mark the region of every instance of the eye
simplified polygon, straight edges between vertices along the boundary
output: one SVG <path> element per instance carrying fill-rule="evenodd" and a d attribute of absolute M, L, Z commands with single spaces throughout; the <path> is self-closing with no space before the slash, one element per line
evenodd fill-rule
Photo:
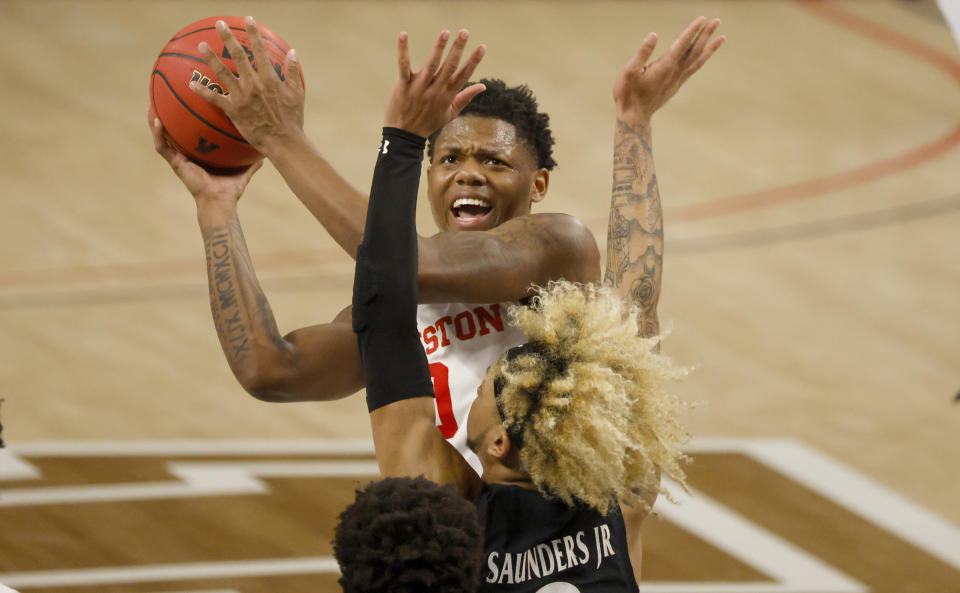
<path fill-rule="evenodd" d="M 489 157 L 487 160 L 488 163 L 494 166 L 500 167 L 504 166 L 508 166 L 507 163 L 497 158 L 493 157 Z"/>
<path fill-rule="evenodd" d="M 440 158 L 439 162 L 444 164 L 448 164 L 455 163 L 457 159 L 456 155 L 448 154 Z"/>

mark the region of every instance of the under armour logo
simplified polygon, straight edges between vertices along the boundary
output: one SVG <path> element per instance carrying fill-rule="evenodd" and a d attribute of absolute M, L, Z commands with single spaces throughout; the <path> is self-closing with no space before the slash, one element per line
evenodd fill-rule
<path fill-rule="evenodd" d="M 380 153 L 384 155 L 388 154 L 388 148 L 390 141 L 385 139 L 382 141 Z"/>
<path fill-rule="evenodd" d="M 198 152 L 203 155 L 205 155 L 215 150 L 220 148 L 220 146 L 208 141 L 206 138 L 200 137 L 197 145 L 195 149 Z"/>

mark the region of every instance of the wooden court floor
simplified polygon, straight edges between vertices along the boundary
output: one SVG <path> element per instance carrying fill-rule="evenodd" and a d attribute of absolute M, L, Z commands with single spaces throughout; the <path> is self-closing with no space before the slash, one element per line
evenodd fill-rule
<path fill-rule="evenodd" d="M 9 50 L 0 54 L 0 419 L 8 448 L 0 454 L 0 582 L 22 591 L 134 593 L 338 591 L 329 542 L 333 523 L 359 481 L 374 478 L 365 407 L 360 396 L 325 404 L 272 404 L 255 401 L 239 388 L 223 360 L 209 314 L 200 237 L 191 198 L 152 149 L 145 121 L 150 66 L 170 35 L 188 22 L 216 14 L 253 14 L 296 47 L 307 77 L 307 134 L 358 188 L 368 185 L 386 95 L 393 82 L 395 33 L 407 29 L 418 57 L 441 28 L 467 27 L 489 50 L 478 74 L 529 84 L 553 119 L 558 166 L 540 211 L 568 212 L 587 222 L 603 245 L 610 184 L 614 77 L 649 30 L 667 43 L 696 15 L 720 16 L 729 42 L 654 119 L 654 144 L 667 236 L 661 318 L 673 330 L 664 350 L 698 370 L 678 389 L 701 406 L 690 416 L 693 496 L 647 524 L 643 591 L 706 593 L 960 592 L 960 374 L 960 52 L 932 2 L 922 1 L 442 2 L 158 2 L 7 0 L 0 2 L 0 30 Z M 330 319 L 350 300 L 352 264 L 267 165 L 253 180 L 239 209 L 253 260 L 283 332 Z M 421 208 L 421 233 L 434 231 L 427 211 Z"/>

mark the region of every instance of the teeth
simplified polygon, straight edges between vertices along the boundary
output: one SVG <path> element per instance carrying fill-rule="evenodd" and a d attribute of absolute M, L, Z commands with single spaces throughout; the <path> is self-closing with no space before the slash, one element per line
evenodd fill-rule
<path fill-rule="evenodd" d="M 459 198 L 453 203 L 452 208 L 458 208 L 467 205 L 479 206 L 481 207 L 490 208 L 492 207 L 491 203 L 485 200 L 476 198 Z"/>

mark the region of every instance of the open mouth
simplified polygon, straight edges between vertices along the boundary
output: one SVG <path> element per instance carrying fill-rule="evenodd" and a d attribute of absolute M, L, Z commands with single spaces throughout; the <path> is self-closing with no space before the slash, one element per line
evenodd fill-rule
<path fill-rule="evenodd" d="M 488 217 L 494 206 L 487 200 L 480 198 L 458 198 L 453 203 L 451 207 L 451 211 L 457 223 L 463 226 L 473 226 L 481 223 Z"/>

